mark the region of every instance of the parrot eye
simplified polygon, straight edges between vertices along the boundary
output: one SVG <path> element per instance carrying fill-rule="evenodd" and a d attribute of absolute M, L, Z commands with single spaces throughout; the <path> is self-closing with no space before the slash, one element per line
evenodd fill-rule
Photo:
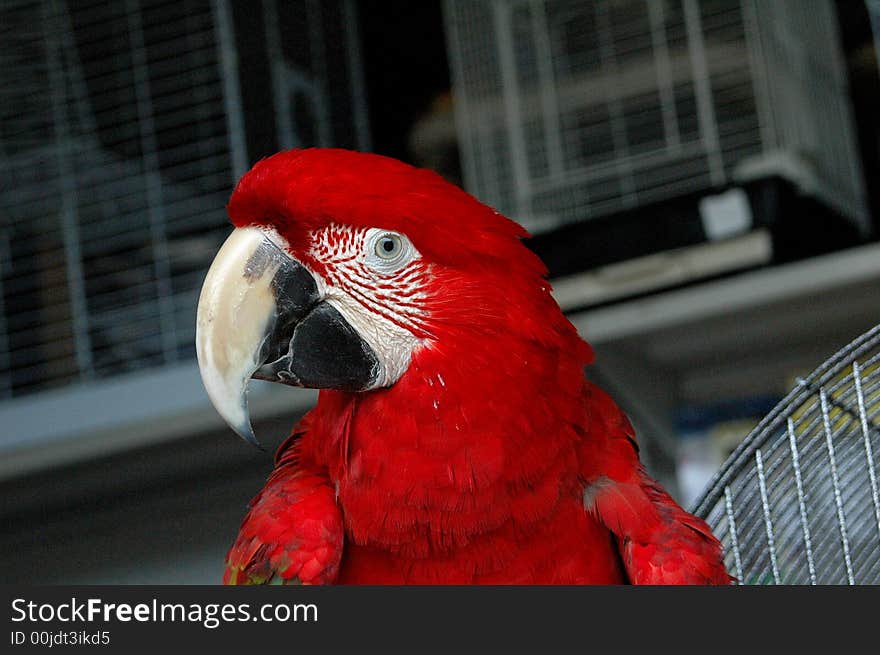
<path fill-rule="evenodd" d="M 384 274 L 396 272 L 420 255 L 405 235 L 374 228 L 368 231 L 367 237 L 366 262 L 374 269 Z"/>
<path fill-rule="evenodd" d="M 392 233 L 388 233 L 379 237 L 376 242 L 374 249 L 377 256 L 382 259 L 387 261 L 396 259 L 403 250 L 403 246 L 401 238 L 397 235 Z"/>

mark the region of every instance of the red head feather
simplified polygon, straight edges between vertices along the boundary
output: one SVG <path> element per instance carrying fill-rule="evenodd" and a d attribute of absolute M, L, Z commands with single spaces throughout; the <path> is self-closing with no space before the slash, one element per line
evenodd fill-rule
<path fill-rule="evenodd" d="M 494 266 L 499 259 L 534 276 L 542 276 L 547 272 L 540 260 L 523 246 L 519 240 L 529 235 L 523 228 L 429 170 L 417 168 L 388 157 L 338 149 L 314 149 L 283 151 L 258 162 L 238 183 L 228 205 L 229 216 L 236 226 L 259 224 L 273 226 L 296 248 L 314 231 L 331 223 L 361 227 L 373 227 L 401 232 L 408 236 L 422 255 L 432 262 L 463 267 L 480 266 L 489 258 Z"/>
<path fill-rule="evenodd" d="M 311 235 L 330 224 L 386 229 L 406 234 L 428 263 L 434 265 L 436 320 L 446 325 L 463 323 L 486 332 L 508 331 L 530 338 L 535 335 L 557 341 L 549 345 L 566 350 L 575 360 L 585 364 L 593 358 L 590 350 L 565 319 L 550 294 L 544 263 L 521 242 L 528 234 L 525 229 L 433 172 L 382 156 L 338 149 L 312 149 L 284 151 L 260 161 L 239 181 L 227 207 L 235 226 L 262 225 L 274 227 L 290 244 L 294 254 L 306 259 Z"/>

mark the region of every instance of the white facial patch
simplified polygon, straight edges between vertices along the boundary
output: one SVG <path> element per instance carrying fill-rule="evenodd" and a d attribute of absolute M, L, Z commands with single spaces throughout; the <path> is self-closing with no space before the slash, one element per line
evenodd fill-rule
<path fill-rule="evenodd" d="M 372 388 L 392 386 L 409 367 L 414 351 L 422 342 L 425 333 L 422 285 L 424 281 L 425 267 L 418 252 L 405 235 L 377 228 L 361 229 L 332 225 L 317 235 L 310 254 L 326 266 L 325 276 L 315 276 L 320 296 L 337 310 L 373 351 L 381 369 Z"/>
<path fill-rule="evenodd" d="M 380 388 L 390 386 L 396 382 L 408 368 L 414 351 L 421 341 L 410 332 L 381 315 L 368 311 L 358 302 L 345 293 L 337 293 L 330 288 L 325 300 L 338 311 L 349 324 L 370 347 L 378 359 L 380 370 L 375 382 L 370 388 Z"/>

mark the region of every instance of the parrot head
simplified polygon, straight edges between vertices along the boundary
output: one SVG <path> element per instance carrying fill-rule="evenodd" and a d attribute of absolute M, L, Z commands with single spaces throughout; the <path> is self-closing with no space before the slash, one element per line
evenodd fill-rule
<path fill-rule="evenodd" d="M 226 208 L 235 228 L 217 254 L 204 282 L 198 306 L 196 344 L 202 379 L 212 403 L 229 425 L 246 440 L 257 444 L 247 412 L 246 389 L 251 377 L 303 387 L 369 394 L 395 385 L 422 355 L 456 360 L 460 368 L 492 365 L 481 354 L 480 345 L 504 338 L 548 339 L 547 323 L 556 324 L 556 333 L 576 334 L 552 299 L 543 263 L 521 243 L 526 230 L 435 174 L 386 157 L 335 149 L 309 149 L 283 152 L 258 162 L 238 183 Z M 575 337 L 574 350 L 583 353 L 586 344 Z"/>

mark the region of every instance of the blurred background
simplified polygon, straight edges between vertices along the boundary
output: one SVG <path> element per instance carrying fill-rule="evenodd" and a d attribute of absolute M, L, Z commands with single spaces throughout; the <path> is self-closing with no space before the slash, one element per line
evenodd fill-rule
<path fill-rule="evenodd" d="M 211 408 L 198 376 L 193 345 L 197 296 L 207 267 L 230 229 L 223 208 L 235 182 L 255 161 L 284 148 L 320 145 L 379 152 L 434 169 L 526 226 L 534 236 L 528 244 L 547 262 L 561 307 L 598 351 L 591 375 L 620 401 L 637 426 L 648 466 L 684 504 L 692 503 L 727 455 L 796 380 L 880 319 L 880 79 L 878 75 L 880 0 L 259 0 L 0 0 L 0 551 L 0 581 L 44 583 L 218 583 L 224 557 L 247 505 L 271 469 L 271 458 L 238 440 Z M 272 450 L 315 399 L 313 392 L 256 384 L 250 397 L 257 435 Z"/>

